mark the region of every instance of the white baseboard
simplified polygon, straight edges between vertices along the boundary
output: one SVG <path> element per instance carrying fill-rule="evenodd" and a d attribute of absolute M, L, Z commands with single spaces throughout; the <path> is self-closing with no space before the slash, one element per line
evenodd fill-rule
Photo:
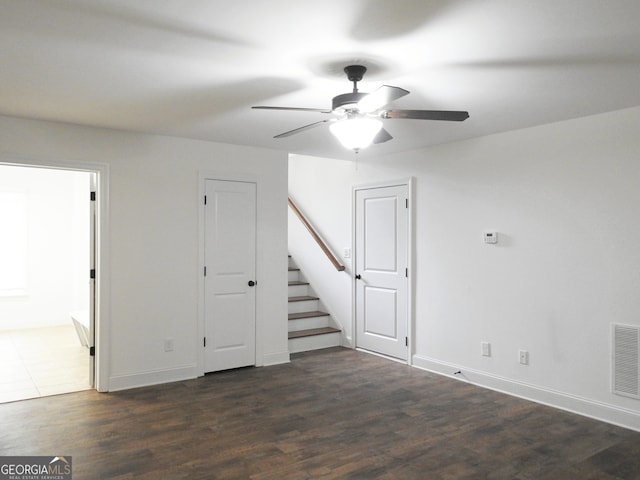
<path fill-rule="evenodd" d="M 121 375 L 116 375 L 109 378 L 108 391 L 117 391 L 160 384 L 193 379 L 202 375 L 198 373 L 197 365 L 193 364 L 171 369 L 149 371 L 131 374 Z M 290 362 L 289 351 L 264 355 L 264 366 L 268 366 L 286 363 Z"/>
<path fill-rule="evenodd" d="M 140 387 L 193 379 L 198 377 L 196 365 L 188 365 L 171 369 L 149 371 L 131 374 L 111 376 L 109 379 L 108 391 L 117 391 Z"/>
<path fill-rule="evenodd" d="M 342 346 L 348 348 L 355 348 L 355 345 L 351 336 L 344 336 L 343 339 Z"/>
<path fill-rule="evenodd" d="M 264 366 L 268 366 L 282 364 L 290 362 L 290 355 L 288 351 L 284 351 L 286 352 L 282 352 L 266 354 L 263 356 Z"/>
<path fill-rule="evenodd" d="M 640 412 L 628 409 L 541 387 L 470 369 L 414 354 L 413 359 L 413 366 L 422 369 L 481 387 L 521 398 L 595 419 L 640 432 Z M 461 372 L 455 376 L 453 372 Z"/>

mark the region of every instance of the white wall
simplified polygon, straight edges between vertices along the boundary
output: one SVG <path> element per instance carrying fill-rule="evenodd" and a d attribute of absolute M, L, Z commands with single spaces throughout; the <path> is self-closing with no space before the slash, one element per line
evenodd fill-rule
<path fill-rule="evenodd" d="M 308 157 L 291 157 L 289 191 L 337 250 L 351 243 L 351 190 L 354 185 L 413 176 L 415 183 L 415 305 L 414 364 L 449 375 L 460 368 L 466 380 L 635 428 L 640 430 L 640 401 L 611 394 L 610 323 L 640 324 L 640 218 L 638 214 L 640 167 L 640 107 L 410 152 L 375 161 L 349 162 Z M 352 280 L 329 278 L 312 278 L 318 290 L 332 293 L 323 300 L 334 306 L 343 322 L 350 322 Z M 315 262 L 311 246 L 300 240 L 292 223 L 290 249 L 300 264 Z M 481 234 L 488 229 L 499 232 L 498 245 L 484 245 Z M 518 349 L 530 351 L 530 366 L 517 364 Z M 492 357 L 480 356 L 480 341 L 492 342 Z"/>
<path fill-rule="evenodd" d="M 24 192 L 27 199 L 27 288 L 23 295 L 0 297 L 0 330 L 67 325 L 71 325 L 69 313 L 75 310 L 89 309 L 89 179 L 87 173 L 37 168 L 27 168 L 0 166 L 0 190 Z"/>
<path fill-rule="evenodd" d="M 109 271 L 110 278 L 102 278 L 101 345 L 107 349 L 108 363 L 99 368 L 107 377 L 106 388 L 111 390 L 192 377 L 199 373 L 198 358 L 202 340 L 198 332 L 200 314 L 198 284 L 202 270 L 199 264 L 199 173 L 212 171 L 254 175 L 258 182 L 258 235 L 257 270 L 260 275 L 260 288 L 257 292 L 257 321 L 262 334 L 258 339 L 258 364 L 269 364 L 288 361 L 286 313 L 286 270 L 287 266 L 286 221 L 287 156 L 281 152 L 161 136 L 140 134 L 0 116 L 0 161 L 16 161 L 58 164 L 97 165 L 107 173 L 109 189 L 101 198 L 109 200 L 102 213 L 108 214 L 108 232 L 103 232 L 103 255 L 107 262 L 102 271 Z M 164 352 L 164 338 L 174 338 L 174 352 Z M 98 362 L 106 354 L 98 348 Z"/>

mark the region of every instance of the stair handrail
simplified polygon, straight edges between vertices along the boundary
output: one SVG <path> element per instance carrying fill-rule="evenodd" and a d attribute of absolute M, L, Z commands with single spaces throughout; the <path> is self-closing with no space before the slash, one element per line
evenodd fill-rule
<path fill-rule="evenodd" d="M 345 271 L 345 266 L 340 263 L 317 233 L 309 222 L 301 212 L 293 201 L 289 196 L 288 199 L 288 205 L 293 211 L 302 223 L 306 228 L 330 261 L 336 269 L 338 271 Z"/>

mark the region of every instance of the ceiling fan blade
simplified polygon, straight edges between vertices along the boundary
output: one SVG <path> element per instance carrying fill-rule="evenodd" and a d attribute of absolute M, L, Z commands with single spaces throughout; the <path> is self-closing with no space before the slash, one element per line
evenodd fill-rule
<path fill-rule="evenodd" d="M 274 138 L 281 138 L 293 135 L 301 132 L 318 126 L 325 123 L 330 122 L 330 121 L 331 120 L 328 119 L 316 122 L 282 133 L 278 135 L 274 136 Z"/>
<path fill-rule="evenodd" d="M 294 107 L 289 107 L 267 106 L 253 106 L 250 108 L 255 109 L 280 110 L 297 111 L 306 111 L 324 113 L 331 113 L 331 110 L 314 108 Z"/>
<path fill-rule="evenodd" d="M 469 117 L 469 113 L 466 111 L 451 111 L 429 110 L 389 110 L 382 113 L 382 118 L 391 119 L 408 119 L 431 120 L 454 121 L 463 121 Z"/>
<path fill-rule="evenodd" d="M 408 91 L 399 87 L 383 85 L 374 91 L 364 97 L 358 102 L 357 106 L 360 111 L 367 113 L 372 112 L 381 108 L 393 101 L 411 93 Z"/>
<path fill-rule="evenodd" d="M 378 144 L 386 142 L 394 138 L 388 133 L 387 129 L 382 128 L 376 135 L 373 140 L 372 144 Z"/>

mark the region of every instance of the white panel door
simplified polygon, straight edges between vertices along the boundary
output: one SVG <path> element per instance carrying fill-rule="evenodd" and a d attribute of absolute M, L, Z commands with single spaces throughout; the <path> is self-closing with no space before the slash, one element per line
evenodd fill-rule
<path fill-rule="evenodd" d="M 205 372 L 209 372 L 255 365 L 255 287 L 256 235 L 256 183 L 206 179 L 205 233 Z"/>
<path fill-rule="evenodd" d="M 408 325 L 408 206 L 408 185 L 399 185 L 356 190 L 356 233 L 355 250 L 356 296 L 356 346 L 407 361 Z"/>

